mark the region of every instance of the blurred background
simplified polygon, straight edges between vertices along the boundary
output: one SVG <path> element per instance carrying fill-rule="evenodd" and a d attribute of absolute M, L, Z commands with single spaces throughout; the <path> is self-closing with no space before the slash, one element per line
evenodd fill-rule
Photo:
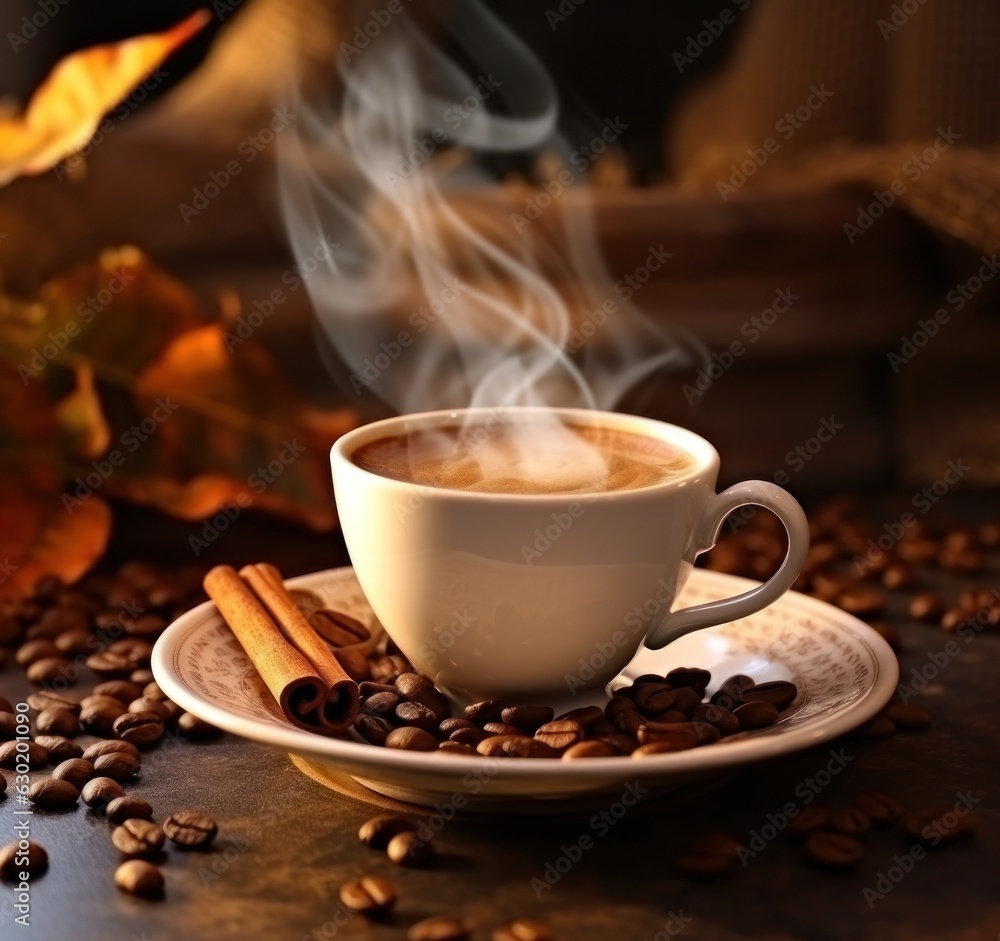
<path fill-rule="evenodd" d="M 332 216 L 341 228 L 329 234 L 322 211 L 313 220 L 328 245 L 300 232 L 278 179 L 284 140 L 308 141 L 309 168 L 321 179 L 322 118 L 337 114 L 348 67 L 374 63 L 378 45 L 405 21 L 482 85 L 482 51 L 509 29 L 525 67 L 494 76 L 502 93 L 463 107 L 502 115 L 525 103 L 524 78 L 539 63 L 551 79 L 551 130 L 522 148 L 475 148 L 457 132 L 425 157 L 443 196 L 427 217 L 427 241 L 442 251 L 441 215 L 455 213 L 463 232 L 512 249 L 557 294 L 575 337 L 607 299 L 643 316 L 642 353 L 654 365 L 631 374 L 616 407 L 677 422 L 709 437 L 722 452 L 724 483 L 752 475 L 776 480 L 809 502 L 838 491 L 913 493 L 936 483 L 987 493 L 1000 483 L 1000 388 L 996 382 L 1000 167 L 1000 7 L 988 0 L 845 0 L 836 4 L 774 0 L 699 0 L 619 6 L 587 0 L 487 3 L 476 33 L 459 3 L 214 0 L 203 29 L 105 100 L 115 62 L 88 63 L 105 77 L 69 74 L 45 117 L 98 110 L 98 128 L 34 166 L 12 164 L 0 196 L 0 346 L 6 371 L 0 417 L 11 546 L 47 525 L 42 507 L 70 499 L 105 501 L 134 548 L 155 518 L 160 550 L 201 560 L 233 554 L 218 519 L 261 509 L 294 532 L 334 528 L 325 456 L 329 441 L 348 427 L 415 402 L 363 372 L 427 299 L 426 287 L 395 269 L 367 348 L 336 339 L 348 335 L 372 286 L 331 280 L 327 254 L 346 249 L 349 274 L 359 231 L 384 247 L 398 205 L 368 179 L 374 198 Z M 168 29 L 201 7 L 189 1 L 6 0 L 0 13 L 0 163 L 31 128 L 24 109 L 59 61 L 82 49 Z M 462 245 L 452 250 L 454 273 L 518 299 L 526 284 L 505 285 L 503 271 L 475 269 Z M 587 366 L 607 358 L 603 376 L 626 375 L 609 329 L 587 339 Z M 397 385 L 427 381 L 398 368 Z"/>

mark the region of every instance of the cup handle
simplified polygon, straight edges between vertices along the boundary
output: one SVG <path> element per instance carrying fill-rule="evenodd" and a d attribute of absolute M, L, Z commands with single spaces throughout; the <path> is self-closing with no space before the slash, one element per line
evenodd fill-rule
<path fill-rule="evenodd" d="M 696 555 L 714 547 L 726 516 L 744 505 L 759 505 L 772 511 L 782 521 L 788 536 L 788 551 L 779 569 L 767 582 L 736 596 L 671 612 L 646 636 L 645 645 L 652 649 L 659 649 L 674 640 L 695 630 L 743 618 L 771 604 L 791 587 L 803 566 L 809 546 L 809 526 L 804 512 L 796 500 L 787 492 L 770 482 L 755 480 L 739 483 L 716 495 L 707 509 L 695 538 Z"/>

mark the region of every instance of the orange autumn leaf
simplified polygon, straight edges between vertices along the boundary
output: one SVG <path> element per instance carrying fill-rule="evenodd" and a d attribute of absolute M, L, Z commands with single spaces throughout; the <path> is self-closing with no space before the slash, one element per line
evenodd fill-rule
<path fill-rule="evenodd" d="M 0 187 L 19 175 L 41 173 L 85 146 L 94 134 L 103 116 L 116 105 L 165 58 L 204 27 L 211 20 L 207 10 L 200 10 L 166 31 L 90 48 L 72 54 L 60 61 L 32 97 L 22 116 L 0 121 Z"/>

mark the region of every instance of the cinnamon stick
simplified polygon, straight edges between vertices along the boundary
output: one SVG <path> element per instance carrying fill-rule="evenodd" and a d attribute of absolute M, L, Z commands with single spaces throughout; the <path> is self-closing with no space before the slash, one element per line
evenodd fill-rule
<path fill-rule="evenodd" d="M 215 603 L 289 721 L 302 728 L 326 734 L 344 731 L 353 723 L 358 711 L 359 695 L 357 684 L 344 672 L 326 646 L 306 620 L 285 588 L 279 572 L 272 566 L 247 566 L 239 574 L 229 566 L 216 566 L 204 578 L 205 590 Z"/>

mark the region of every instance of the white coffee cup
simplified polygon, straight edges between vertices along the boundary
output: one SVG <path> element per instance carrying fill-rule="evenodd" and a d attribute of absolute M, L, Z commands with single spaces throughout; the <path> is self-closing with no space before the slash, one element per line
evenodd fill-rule
<path fill-rule="evenodd" d="M 629 662 L 642 642 L 655 650 L 693 630 L 735 620 L 766 607 L 789 589 L 804 563 L 810 538 L 802 507 L 786 492 L 768 481 L 746 481 L 715 494 L 720 456 L 704 438 L 675 425 L 630 415 L 585 410 L 516 408 L 499 410 L 455 410 L 404 415 L 362 426 L 342 436 L 332 447 L 331 462 L 338 513 L 357 578 L 377 617 L 405 656 L 438 685 L 461 696 L 521 698 L 559 696 L 608 682 Z M 694 459 L 691 469 L 648 487 L 591 494 L 498 494 L 447 489 L 384 477 L 353 464 L 352 454 L 365 443 L 422 429 L 462 425 L 467 422 L 513 421 L 544 410 L 576 425 L 592 425 L 657 438 L 684 450 Z M 687 580 L 696 557 L 714 545 L 726 516 L 749 503 L 774 511 L 787 530 L 789 547 L 781 567 L 769 581 L 731 598 L 671 612 L 675 596 Z"/>

